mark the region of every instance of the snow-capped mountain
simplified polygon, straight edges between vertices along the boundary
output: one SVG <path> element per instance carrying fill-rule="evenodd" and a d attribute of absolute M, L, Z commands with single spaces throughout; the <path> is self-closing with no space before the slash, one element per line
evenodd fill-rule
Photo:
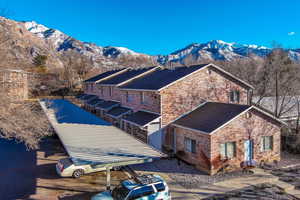
<path fill-rule="evenodd" d="M 28 31 L 42 40 L 47 44 L 55 49 L 58 54 L 63 55 L 63 57 L 69 56 L 68 52 L 75 52 L 76 55 L 85 56 L 92 62 L 94 67 L 106 67 L 123 65 L 130 66 L 147 66 L 155 64 L 159 64 L 164 65 L 170 63 L 187 64 L 191 64 L 203 61 L 215 61 L 219 60 L 226 61 L 230 61 L 238 58 L 259 57 L 263 58 L 273 50 L 267 47 L 251 44 L 252 45 L 239 44 L 232 42 L 225 42 L 221 40 L 213 40 L 206 43 L 194 43 L 167 55 L 162 55 L 152 56 L 136 52 L 124 47 L 117 47 L 109 46 L 105 47 L 99 46 L 93 43 L 83 42 L 72 37 L 58 30 L 44 26 L 33 21 L 30 22 L 21 22 Z M 300 49 L 287 49 L 288 52 L 291 59 L 300 62 Z"/>
<path fill-rule="evenodd" d="M 180 63 L 184 64 L 185 63 L 194 63 L 200 61 L 217 61 L 215 60 L 229 61 L 240 58 L 259 57 L 263 58 L 267 56 L 272 50 L 271 48 L 250 44 L 252 45 L 238 44 L 233 42 L 231 43 L 225 42 L 221 40 L 213 40 L 206 43 L 195 43 L 188 46 L 182 49 L 176 51 L 168 55 L 161 55 L 157 56 L 158 62 L 164 64 L 169 62 Z M 292 60 L 300 62 L 300 49 L 287 49 L 289 55 Z"/>
<path fill-rule="evenodd" d="M 126 56 L 139 57 L 151 57 L 145 54 L 137 53 L 131 50 L 124 47 L 114 47 L 110 46 L 106 47 L 97 46 L 96 44 L 85 42 L 80 41 L 73 38 L 58 30 L 46 27 L 46 26 L 39 24 L 34 21 L 30 22 L 24 22 L 24 26 L 28 29 L 27 30 L 39 37 L 42 38 L 52 45 L 60 52 L 64 51 L 75 50 L 79 53 L 83 55 L 87 56 L 93 60 L 97 60 L 102 59 L 103 61 L 103 56 L 110 59 L 114 59 Z"/>
<path fill-rule="evenodd" d="M 266 47 L 254 45 L 242 45 L 234 43 L 228 43 L 221 40 L 213 40 L 206 43 L 195 43 L 188 46 L 182 49 L 176 51 L 166 56 L 158 56 L 159 61 L 163 63 L 170 62 L 178 62 L 182 63 L 194 61 L 209 60 L 223 60 L 228 61 L 239 58 L 248 57 L 251 55 L 255 55 L 260 57 L 264 57 L 272 51 L 272 49 Z"/>

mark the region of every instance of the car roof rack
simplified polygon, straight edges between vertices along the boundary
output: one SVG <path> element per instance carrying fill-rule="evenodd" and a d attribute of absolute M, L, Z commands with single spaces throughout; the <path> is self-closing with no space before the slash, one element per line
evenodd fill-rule
<path fill-rule="evenodd" d="M 161 182 L 161 180 L 153 175 L 154 174 L 151 174 L 147 175 L 143 175 L 137 176 L 135 177 L 135 181 L 140 184 L 146 185 L 147 184 L 152 184 L 157 182 Z"/>

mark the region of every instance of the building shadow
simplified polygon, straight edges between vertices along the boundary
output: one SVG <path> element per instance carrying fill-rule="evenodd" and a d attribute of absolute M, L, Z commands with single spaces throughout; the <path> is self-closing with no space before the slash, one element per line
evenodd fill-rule
<path fill-rule="evenodd" d="M 0 184 L 0 199 L 6 200 L 10 200 L 22 198 L 22 199 L 27 198 L 32 194 L 35 194 L 36 190 L 36 170 L 37 160 L 36 151 L 28 151 L 23 143 L 18 143 L 13 140 L 0 139 L 0 156 L 1 160 L 0 167 L 0 175 L 1 179 Z"/>
<path fill-rule="evenodd" d="M 88 193 L 80 194 L 70 195 L 63 197 L 59 197 L 58 200 L 90 200 L 92 196 L 96 195 L 96 194 L 100 192 L 86 192 Z"/>

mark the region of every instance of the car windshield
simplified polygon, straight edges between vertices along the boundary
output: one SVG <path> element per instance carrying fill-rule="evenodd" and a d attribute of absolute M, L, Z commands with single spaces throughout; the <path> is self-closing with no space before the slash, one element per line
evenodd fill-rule
<path fill-rule="evenodd" d="M 128 194 L 131 191 L 122 185 L 120 185 L 118 186 L 117 187 L 113 189 L 112 194 L 113 199 L 116 200 L 121 200 L 125 199 L 125 198 Z"/>
<path fill-rule="evenodd" d="M 65 158 L 67 159 L 62 159 L 59 161 L 63 164 L 64 168 L 66 168 L 73 164 L 72 160 L 69 158 Z"/>

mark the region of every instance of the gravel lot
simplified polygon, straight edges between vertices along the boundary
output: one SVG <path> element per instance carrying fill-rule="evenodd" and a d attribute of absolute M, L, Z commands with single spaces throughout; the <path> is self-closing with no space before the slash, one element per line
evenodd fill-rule
<path fill-rule="evenodd" d="M 207 200 L 247 200 L 251 199 L 256 200 L 254 199 L 261 200 L 295 200 L 299 199 L 295 197 L 286 193 L 283 189 L 280 188 L 275 185 L 269 184 L 262 184 L 258 185 L 250 186 L 249 187 L 234 191 L 223 194 L 217 195 L 207 198 L 204 199 Z"/>
<path fill-rule="evenodd" d="M 173 180 L 172 184 L 178 184 L 183 187 L 189 189 L 198 188 L 204 185 L 212 184 L 218 182 L 226 180 L 233 178 L 244 176 L 251 176 L 253 172 L 249 171 L 240 171 L 218 175 L 210 176 L 196 169 L 192 166 L 182 162 L 179 166 L 176 159 L 160 159 L 162 160 L 155 161 L 151 163 L 147 164 L 132 165 L 131 168 L 141 173 L 145 172 L 160 173 L 165 173 Z"/>

